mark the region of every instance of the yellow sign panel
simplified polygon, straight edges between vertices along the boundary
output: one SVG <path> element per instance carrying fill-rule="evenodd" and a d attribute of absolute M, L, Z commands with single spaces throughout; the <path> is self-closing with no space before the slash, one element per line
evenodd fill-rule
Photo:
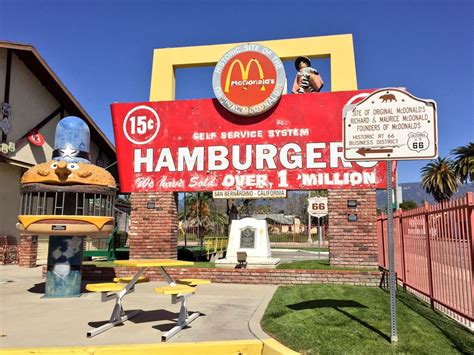
<path fill-rule="evenodd" d="M 332 91 L 357 90 L 357 82 L 352 34 L 326 36 L 264 41 L 257 42 L 270 48 L 283 60 L 293 60 L 302 55 L 315 58 L 329 58 L 331 70 L 331 85 Z M 154 53 L 150 94 L 150 101 L 166 101 L 175 99 L 175 70 L 179 68 L 185 68 L 205 66 L 214 66 L 225 52 L 241 43 L 228 43 L 230 44 L 155 49 Z"/>

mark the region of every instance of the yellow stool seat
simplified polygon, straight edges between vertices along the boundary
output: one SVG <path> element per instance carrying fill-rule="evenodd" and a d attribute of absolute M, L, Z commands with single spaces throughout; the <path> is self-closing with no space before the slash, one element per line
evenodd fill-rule
<path fill-rule="evenodd" d="M 110 283 L 98 283 L 96 284 L 87 284 L 86 286 L 86 290 L 94 292 L 118 292 L 122 291 L 125 287 L 125 285 L 124 284 Z"/>
<path fill-rule="evenodd" d="M 210 280 L 202 279 L 179 279 L 175 281 L 177 282 L 175 283 L 180 284 L 191 286 L 194 286 L 206 284 L 210 284 L 211 282 Z"/>
<path fill-rule="evenodd" d="M 194 293 L 196 290 L 196 288 L 190 286 L 184 285 L 178 285 L 174 286 L 164 286 L 155 288 L 155 292 L 165 295 L 172 295 L 183 294 Z"/>
<path fill-rule="evenodd" d="M 134 277 L 117 277 L 112 281 L 119 283 L 129 283 L 132 279 Z M 143 283 L 151 281 L 146 277 L 142 276 L 140 276 L 137 281 L 136 283 Z"/>

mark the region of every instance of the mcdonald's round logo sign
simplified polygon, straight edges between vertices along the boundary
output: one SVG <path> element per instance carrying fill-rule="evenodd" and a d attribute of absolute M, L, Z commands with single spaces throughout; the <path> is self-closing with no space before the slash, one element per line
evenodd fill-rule
<path fill-rule="evenodd" d="M 279 100 L 285 87 L 285 73 L 282 61 L 271 49 L 260 44 L 249 43 L 236 46 L 227 52 L 217 63 L 213 75 L 213 89 L 217 99 L 226 109 L 235 114 L 243 116 L 255 116 L 267 111 L 273 107 Z"/>

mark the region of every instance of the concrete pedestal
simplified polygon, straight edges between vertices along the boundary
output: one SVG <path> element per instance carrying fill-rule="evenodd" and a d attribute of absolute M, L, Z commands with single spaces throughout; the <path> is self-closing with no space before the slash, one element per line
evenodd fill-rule
<path fill-rule="evenodd" d="M 83 238 L 78 236 L 50 236 L 48 252 L 48 260 L 46 280 L 45 291 L 45 297 L 52 298 L 79 297 L 81 294 L 81 269 L 83 254 Z"/>
<path fill-rule="evenodd" d="M 232 220 L 228 246 L 227 249 L 226 258 L 218 260 L 215 262 L 216 267 L 226 267 L 233 268 L 238 264 L 237 257 L 237 252 L 245 252 L 247 255 L 247 268 L 273 268 L 279 263 L 280 259 L 271 257 L 271 252 L 267 224 L 266 220 L 259 220 L 252 218 L 245 218 L 241 220 Z"/>

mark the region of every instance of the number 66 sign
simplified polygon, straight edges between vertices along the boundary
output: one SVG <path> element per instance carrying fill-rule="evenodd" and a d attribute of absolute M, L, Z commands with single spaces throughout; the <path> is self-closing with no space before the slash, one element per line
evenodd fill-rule
<path fill-rule="evenodd" d="M 328 213 L 328 201 L 327 197 L 312 197 L 308 199 L 308 212 L 311 216 L 318 217 L 323 217 L 327 215 Z"/>

